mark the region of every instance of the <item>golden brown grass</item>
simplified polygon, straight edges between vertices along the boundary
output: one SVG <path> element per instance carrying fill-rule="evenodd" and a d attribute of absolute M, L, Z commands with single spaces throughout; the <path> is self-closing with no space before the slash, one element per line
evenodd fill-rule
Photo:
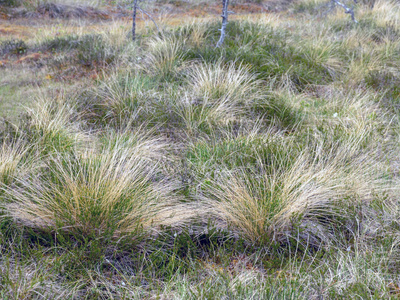
<path fill-rule="evenodd" d="M 79 124 L 77 121 L 77 115 L 72 103 L 62 96 L 64 95 L 57 96 L 54 100 L 44 95 L 40 95 L 36 103 L 28 111 L 30 122 L 30 130 L 32 130 L 38 146 L 38 150 L 50 151 L 54 150 L 59 151 L 64 151 L 78 146 L 82 146 L 84 142 L 88 139 L 87 135 L 80 130 Z"/>
<path fill-rule="evenodd" d="M 201 128 L 212 128 L 216 126 L 226 126 L 239 119 L 250 102 L 254 101 L 262 97 L 264 93 L 260 91 L 261 81 L 256 79 L 247 67 L 240 65 L 236 67 L 234 62 L 225 65 L 221 60 L 214 63 L 209 63 L 193 64 L 187 72 L 186 82 L 187 86 L 184 91 L 174 96 L 174 108 L 177 114 L 182 120 L 188 133 L 192 133 Z"/>
<path fill-rule="evenodd" d="M 221 60 L 214 63 L 205 63 L 192 66 L 187 77 L 188 83 L 188 87 L 194 96 L 207 98 L 218 101 L 218 99 L 225 98 L 234 105 L 238 103 L 243 103 L 257 99 L 262 95 L 260 91 L 261 81 L 255 79 L 255 75 L 250 72 L 249 68 L 240 64 L 236 67 L 235 61 L 225 65 Z"/>
<path fill-rule="evenodd" d="M 29 150 L 29 147 L 26 143 L 22 138 L 12 141 L 6 138 L 3 142 L 0 148 L 0 184 L 9 184 L 13 179 L 16 175 L 20 176 L 28 171 L 28 165 L 25 160 L 26 154 Z"/>
<path fill-rule="evenodd" d="M 173 37 L 162 36 L 162 37 L 156 36 L 158 37 L 154 37 L 147 42 L 146 54 L 142 59 L 137 65 L 138 68 L 143 70 L 151 74 L 159 75 L 162 78 L 167 78 L 175 76 L 179 71 L 183 70 L 185 64 L 182 59 L 184 55 L 183 49 L 184 45 L 184 41 L 181 41 Z"/>
<path fill-rule="evenodd" d="M 399 130 L 397 114 L 397 79 L 399 38 L 398 5 L 391 1 L 377 1 L 373 9 L 361 3 L 357 10 L 358 26 L 341 9 L 323 15 L 314 11 L 324 0 L 303 1 L 306 11 L 233 17 L 237 19 L 249 19 L 247 23 L 233 24 L 229 39 L 235 39 L 235 45 L 227 43 L 221 52 L 213 50 L 213 40 L 218 34 L 215 24 L 184 24 L 182 28 L 150 37 L 155 31 L 140 21 L 138 43 L 131 43 L 128 36 L 130 23 L 123 21 L 86 26 L 86 21 L 53 22 L 27 42 L 30 46 L 59 36 L 68 39 L 73 33 L 79 38 L 91 33 L 100 34 L 99 46 L 116 54 L 113 67 L 105 65 L 99 81 L 84 80 L 81 84 L 63 89 L 65 95 L 49 97 L 46 91 L 29 111 L 24 137 L 30 144 L 18 140 L 0 145 L 0 175 L 13 182 L 2 186 L 3 211 L 9 216 L 0 219 L 0 237 L 5 249 L 9 232 L 26 227 L 36 228 L 22 232 L 21 239 L 41 240 L 28 255 L 37 255 L 42 249 L 51 257 L 63 250 L 48 251 L 54 236 L 41 231 L 55 231 L 89 241 L 90 251 L 73 242 L 65 244 L 65 251 L 74 255 L 86 265 L 70 271 L 64 265 L 55 271 L 56 277 L 75 285 L 70 295 L 56 283 L 54 293 L 71 297 L 158 298 L 306 299 L 329 298 L 385 298 L 398 293 L 399 224 L 398 177 Z M 20 268 L 27 277 L 18 277 L 12 264 L 7 295 L 28 296 L 41 290 L 35 275 L 51 288 L 52 282 L 38 270 L 43 266 L 31 264 Z M 101 250 L 98 258 L 93 240 L 129 238 L 134 241 L 161 231 L 165 234 L 147 240 L 149 251 L 120 253 L 118 245 Z M 71 62 L 68 51 L 58 50 L 55 64 Z M 41 70 L 42 85 L 53 88 L 56 79 Z M 392 77 L 376 77 L 376 86 L 368 81 L 371 72 L 390 73 Z M 262 65 L 250 50 L 267 55 Z M 165 16 L 161 28 L 178 20 Z M 297 75 L 306 77 L 311 82 L 299 82 Z M 13 74 L 6 65 L 1 74 Z M 0 90 L 3 95 L 12 95 L 12 90 Z M 5 273 L 7 269 L 0 259 L 0 269 Z M 204 225 L 214 223 L 219 231 Z M 57 264 L 50 259 L 45 266 Z M 164 226 L 173 226 L 173 234 Z"/>
<path fill-rule="evenodd" d="M 151 231 L 162 225 L 168 225 L 180 222 L 183 216 L 174 207 L 177 203 L 178 197 L 174 196 L 173 191 L 176 187 L 173 181 L 163 180 L 156 164 L 149 162 L 147 153 L 158 147 L 156 139 L 150 144 L 142 140 L 129 147 L 121 139 L 109 143 L 107 147 L 99 152 L 95 150 L 88 150 L 81 153 L 75 151 L 70 155 L 55 152 L 46 164 L 46 173 L 38 175 L 32 174 L 29 178 L 17 181 L 20 187 L 7 191 L 14 203 L 7 206 L 7 210 L 15 219 L 28 225 L 44 229 L 50 228 L 87 236 L 110 234 L 117 236 Z"/>
<path fill-rule="evenodd" d="M 239 170 L 235 171 L 222 171 L 220 176 L 205 186 L 207 196 L 202 198 L 205 204 L 209 209 L 208 213 L 212 214 L 226 226 L 230 226 L 240 236 L 244 237 L 252 242 L 265 242 L 265 239 L 280 240 L 295 227 L 307 220 L 318 223 L 317 219 L 334 218 L 342 215 L 348 205 L 353 205 L 359 201 L 367 204 L 373 197 L 373 193 L 383 189 L 382 182 L 376 179 L 375 169 L 377 162 L 370 159 L 370 154 L 364 155 L 360 153 L 358 139 L 333 148 L 330 152 L 323 151 L 324 147 L 322 144 L 313 149 L 306 149 L 300 154 L 292 165 L 283 164 L 271 156 L 272 173 L 266 169 L 259 174 Z M 320 235 L 320 239 L 326 238 Z"/>

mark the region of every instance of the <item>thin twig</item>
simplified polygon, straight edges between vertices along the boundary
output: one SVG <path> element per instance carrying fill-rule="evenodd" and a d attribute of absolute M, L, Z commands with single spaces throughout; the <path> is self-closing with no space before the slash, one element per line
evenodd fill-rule
<path fill-rule="evenodd" d="M 333 3 L 342 7 L 345 9 L 345 13 L 348 14 L 350 14 L 353 21 L 353 22 L 358 23 L 358 22 L 355 18 L 354 10 L 354 6 L 351 8 L 347 6 L 343 3 L 338 0 L 332 0 Z M 357 0 L 355 0 L 354 1 L 357 5 Z"/>
<path fill-rule="evenodd" d="M 138 6 L 138 10 L 142 12 L 143 14 L 147 15 L 154 24 L 156 28 L 159 33 L 161 32 L 157 24 L 153 18 L 150 14 L 139 7 Z"/>

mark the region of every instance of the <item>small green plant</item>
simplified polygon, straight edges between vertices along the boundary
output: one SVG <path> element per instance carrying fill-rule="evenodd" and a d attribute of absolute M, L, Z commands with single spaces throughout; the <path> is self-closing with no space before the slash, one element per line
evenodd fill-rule
<path fill-rule="evenodd" d="M 0 44 L 0 55 L 19 55 L 24 54 L 28 51 L 28 47 L 25 42 L 21 40 L 11 39 L 12 40 L 2 41 Z"/>

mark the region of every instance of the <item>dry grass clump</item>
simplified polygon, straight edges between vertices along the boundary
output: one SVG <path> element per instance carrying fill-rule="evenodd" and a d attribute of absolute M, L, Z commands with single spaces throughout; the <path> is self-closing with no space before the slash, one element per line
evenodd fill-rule
<path fill-rule="evenodd" d="M 380 69 L 380 63 L 379 59 L 381 54 L 367 48 L 362 51 L 359 55 L 358 59 L 353 59 L 349 61 L 348 66 L 348 71 L 343 75 L 342 79 L 345 83 L 354 88 L 368 75 L 368 70 L 373 70 Z M 357 37 L 358 42 L 359 44 L 359 40 L 362 40 L 362 37 Z M 369 43 L 369 41 L 365 39 L 365 43 Z M 354 37 L 356 38 L 357 33 Z"/>
<path fill-rule="evenodd" d="M 210 132 L 219 127 L 222 128 L 237 121 L 243 113 L 243 108 L 240 107 L 229 101 L 229 98 L 221 98 L 216 101 L 209 98 L 197 99 L 199 98 L 194 98 L 190 95 L 186 93 L 176 98 L 174 104 L 173 108 L 175 112 L 179 117 L 183 125 L 185 130 L 188 135 L 201 131 Z"/>
<path fill-rule="evenodd" d="M 149 129 L 145 128 L 145 124 L 134 132 L 130 127 L 130 123 L 123 123 L 120 130 L 108 130 L 102 133 L 99 138 L 102 143 L 100 147 L 105 150 L 111 150 L 119 148 L 124 148 L 129 150 L 134 155 L 140 157 L 150 163 L 170 161 L 173 161 L 175 157 L 171 152 L 173 145 L 171 145 L 169 140 L 164 137 L 156 135 L 157 128 Z M 158 164 L 159 168 L 164 167 L 162 163 Z"/>
<path fill-rule="evenodd" d="M 377 299 L 389 299 L 391 293 L 396 293 L 398 282 L 395 278 L 388 277 L 390 266 L 390 258 L 393 254 L 393 249 L 388 251 L 382 247 L 378 246 L 373 251 L 371 247 L 364 245 L 357 245 L 353 252 L 337 249 L 334 257 L 321 266 L 321 269 L 325 271 L 324 275 L 320 274 L 314 279 L 318 285 L 328 287 L 321 293 L 331 295 L 335 298 L 347 297 L 348 293 L 356 293 L 358 297 L 365 299 L 370 297 L 373 292 Z"/>
<path fill-rule="evenodd" d="M 261 86 L 261 81 L 256 79 L 247 67 L 242 65 L 236 66 L 234 62 L 225 65 L 221 60 L 213 64 L 207 63 L 193 65 L 187 75 L 186 81 L 187 85 L 184 92 L 175 96 L 174 103 L 174 109 L 184 124 L 186 131 L 190 134 L 198 130 L 207 128 L 208 133 L 218 126 L 223 127 L 238 121 L 244 113 L 247 105 L 251 102 L 262 97 Z"/>
<path fill-rule="evenodd" d="M 184 41 L 178 39 L 171 36 L 164 36 L 160 37 L 158 36 L 153 38 L 146 42 L 147 48 L 146 47 L 147 52 L 137 67 L 151 74 L 153 74 L 165 79 L 170 79 L 177 75 L 179 71 L 183 70 L 184 65 L 183 58 L 185 54 L 182 49 L 184 46 Z"/>
<path fill-rule="evenodd" d="M 225 64 L 220 60 L 215 63 L 205 63 L 193 66 L 190 71 L 187 78 L 188 87 L 192 93 L 199 97 L 217 101 L 222 101 L 219 99 L 225 99 L 234 104 L 243 103 L 254 100 L 262 96 L 260 91 L 261 85 L 261 81 L 256 79 L 254 74 L 251 73 L 248 67 L 242 65 L 236 66 L 235 62 Z"/>
<path fill-rule="evenodd" d="M 341 61 L 337 54 L 339 50 L 337 43 L 330 43 L 326 40 L 324 32 L 319 32 L 320 36 L 315 38 L 310 41 L 307 40 L 298 46 L 300 51 L 305 53 L 304 57 L 308 60 L 310 64 L 315 64 L 316 66 L 320 66 L 326 70 L 332 78 L 336 78 L 343 72 L 344 66 L 343 61 Z"/>
<path fill-rule="evenodd" d="M 338 139 L 344 140 L 358 138 L 362 138 L 366 142 L 376 142 L 381 141 L 383 137 L 386 137 L 390 128 L 390 123 L 387 119 L 387 112 L 383 109 L 379 107 L 380 96 L 369 90 L 359 88 L 349 92 L 341 90 L 335 87 L 327 87 L 317 92 L 318 100 L 312 98 L 306 99 L 310 104 L 304 110 L 309 115 L 308 126 L 330 134 Z M 313 104 L 318 101 L 318 106 L 313 108 Z"/>
<path fill-rule="evenodd" d="M 199 22 L 197 19 L 196 22 L 192 22 L 184 24 L 180 29 L 179 34 L 179 38 L 185 40 L 185 44 L 190 46 L 191 47 L 199 48 L 204 43 L 207 38 L 208 35 L 207 30 L 208 24 L 205 22 Z"/>
<path fill-rule="evenodd" d="M 105 120 L 109 120 L 121 122 L 122 121 L 128 119 L 132 120 L 146 104 L 146 100 L 153 94 L 152 89 L 154 84 L 151 78 L 137 73 L 129 72 L 122 76 L 116 71 L 93 90 L 96 97 L 96 101 L 101 103 L 93 103 L 100 108 L 99 109 Z"/>
<path fill-rule="evenodd" d="M 82 145 L 87 139 L 86 135 L 80 131 L 79 124 L 77 121 L 77 115 L 73 107 L 66 98 L 60 97 L 53 99 L 42 96 L 37 99 L 37 100 L 32 109 L 28 109 L 30 133 L 34 142 L 39 148 L 40 151 L 48 152 L 53 150 L 60 151 L 66 151 L 78 145 Z"/>
<path fill-rule="evenodd" d="M 33 175 L 29 178 L 19 181 L 20 188 L 6 191 L 13 203 L 6 207 L 10 215 L 23 224 L 43 229 L 50 228 L 85 236 L 111 236 L 132 235 L 150 231 L 157 228 L 161 225 L 169 225 L 181 222 L 179 210 L 174 208 L 178 199 L 172 192 L 177 186 L 171 181 L 164 180 L 158 170 L 158 166 L 142 156 L 145 151 L 153 151 L 149 144 L 143 141 L 129 148 L 119 141 L 111 143 L 101 151 L 89 150 L 82 153 L 75 151 L 68 155 L 57 152 L 46 162 L 46 168 L 37 176 Z M 157 140 L 152 140 L 153 145 L 157 148 Z"/>
<path fill-rule="evenodd" d="M 386 0 L 376 0 L 374 3 L 373 8 L 366 6 L 364 9 L 363 13 L 368 16 L 372 17 L 378 23 L 383 25 L 387 25 L 391 23 L 398 27 L 400 7 L 399 2 L 391 0 L 384 1 Z"/>
<path fill-rule="evenodd" d="M 287 77 L 287 81 L 278 85 L 275 80 L 271 80 L 269 86 L 275 86 L 275 88 L 269 90 L 266 97 L 258 99 L 252 103 L 251 108 L 252 113 L 262 117 L 266 121 L 274 126 L 286 131 L 291 131 L 305 127 L 310 117 L 306 112 L 305 108 L 307 101 L 307 95 L 296 93 L 293 88 L 292 82 Z"/>
<path fill-rule="evenodd" d="M 29 147 L 24 140 L 20 138 L 14 141 L 10 141 L 7 139 L 4 140 L 0 148 L 0 186 L 3 184 L 8 185 L 16 174 L 19 174 L 27 172 L 27 166 L 24 159 L 29 148 Z"/>
<path fill-rule="evenodd" d="M 318 225 L 328 219 L 327 225 L 331 227 L 337 217 L 343 216 L 348 206 L 352 206 L 359 201 L 371 201 L 375 192 L 381 189 L 381 182 L 376 179 L 373 168 L 375 161 L 371 160 L 368 155 L 362 155 L 359 150 L 358 140 L 335 148 L 336 150 L 325 151 L 323 145 L 315 150 L 305 149 L 297 158 L 293 164 L 279 166 L 279 160 L 270 157 L 271 170 L 266 168 L 264 172 L 246 172 L 242 170 L 220 172 L 220 176 L 204 186 L 206 196 L 200 197 L 209 208 L 209 213 L 214 215 L 221 223 L 231 227 L 234 232 L 251 242 L 262 243 L 271 239 L 279 241 L 297 226 L 308 228 L 309 234 L 314 235 L 321 241 L 329 243 L 330 236 L 325 229 L 321 229 Z"/>

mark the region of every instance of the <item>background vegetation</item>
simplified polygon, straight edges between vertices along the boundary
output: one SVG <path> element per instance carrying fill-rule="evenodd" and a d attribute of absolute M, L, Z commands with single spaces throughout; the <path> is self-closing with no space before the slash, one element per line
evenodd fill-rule
<path fill-rule="evenodd" d="M 0 22 L 0 112 L 3 118 L 0 128 L 0 296 L 5 299 L 338 299 L 372 299 L 395 298 L 399 296 L 400 219 L 399 176 L 400 125 L 399 121 L 400 5 L 397 1 L 363 1 L 356 6 L 357 25 L 339 9 L 319 0 L 301 0 L 292 2 L 234 3 L 224 47 L 214 48 L 219 36 L 218 5 L 210 2 L 208 12 L 197 2 L 145 3 L 160 26 L 159 32 L 145 15 L 138 23 L 137 42 L 130 39 L 130 21 L 123 3 L 94 3 L 6 2 L 2 7 L 5 17 Z M 280 12 L 265 12 L 265 7 L 279 7 Z"/>

